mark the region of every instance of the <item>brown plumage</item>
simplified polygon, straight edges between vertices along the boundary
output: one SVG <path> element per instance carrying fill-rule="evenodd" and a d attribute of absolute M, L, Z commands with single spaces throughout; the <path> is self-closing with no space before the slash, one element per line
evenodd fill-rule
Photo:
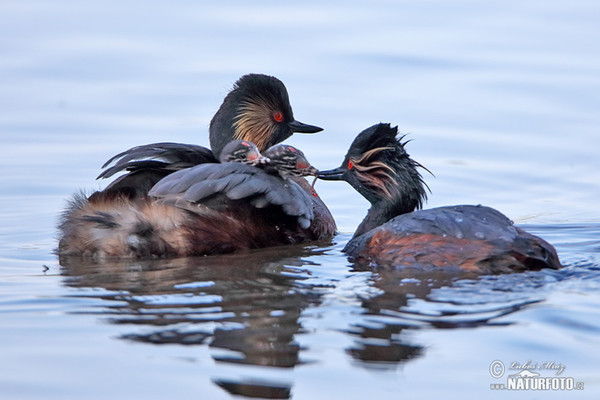
<path fill-rule="evenodd" d="M 77 198 L 68 220 L 60 227 L 66 240 L 61 240 L 58 251 L 61 256 L 78 256 L 96 261 L 111 258 L 161 258 L 228 253 L 238 251 L 320 239 L 332 235 L 329 230 L 325 236 L 319 226 L 300 228 L 296 217 L 287 215 L 276 206 L 259 209 L 249 207 L 245 200 L 218 199 L 219 206 L 188 203 L 189 209 L 182 208 L 147 199 L 135 201 L 124 199 L 116 201 L 90 203 L 84 198 Z"/>

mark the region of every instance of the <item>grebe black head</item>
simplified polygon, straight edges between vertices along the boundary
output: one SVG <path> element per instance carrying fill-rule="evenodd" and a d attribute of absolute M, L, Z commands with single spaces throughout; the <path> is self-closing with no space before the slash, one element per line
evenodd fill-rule
<path fill-rule="evenodd" d="M 317 133 L 323 129 L 316 126 L 305 124 L 295 120 L 293 114 L 286 88 L 280 80 L 274 77 L 260 74 L 248 74 L 240 78 L 235 84 L 233 89 L 226 97 L 210 123 L 210 142 L 214 155 L 219 156 L 225 144 L 234 139 L 251 141 L 255 143 L 260 151 L 264 151 L 269 147 L 282 141 L 291 136 L 294 132 L 303 133 Z"/>
<path fill-rule="evenodd" d="M 360 133 L 352 143 L 341 166 L 335 169 L 319 172 L 318 178 L 326 180 L 345 180 L 351 185 L 372 204 L 385 203 L 385 208 L 396 214 L 408 212 L 421 208 L 427 197 L 426 191 L 427 187 L 417 169 L 422 166 L 410 158 L 404 147 L 406 143 L 401 142 L 404 136 L 397 137 L 398 133 L 397 127 L 392 127 L 388 124 L 381 123 L 373 126 Z"/>
<path fill-rule="evenodd" d="M 293 146 L 282 144 L 278 144 L 264 151 L 264 155 L 270 160 L 265 169 L 268 173 L 278 174 L 285 179 L 293 177 L 316 176 L 319 171 L 308 162 L 303 152 Z"/>
<path fill-rule="evenodd" d="M 268 158 L 262 155 L 255 144 L 251 142 L 242 140 L 235 140 L 228 143 L 222 150 L 219 160 L 221 163 L 230 162 L 240 162 L 245 164 L 254 165 L 254 166 L 267 164 L 270 160 Z"/>

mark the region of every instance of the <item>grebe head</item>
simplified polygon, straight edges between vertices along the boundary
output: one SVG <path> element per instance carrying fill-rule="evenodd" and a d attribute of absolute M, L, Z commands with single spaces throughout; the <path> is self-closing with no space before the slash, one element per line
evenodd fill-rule
<path fill-rule="evenodd" d="M 302 151 L 292 146 L 284 144 L 277 144 L 279 145 L 272 146 L 264 151 L 264 155 L 270 160 L 264 169 L 268 172 L 274 174 L 278 174 L 284 179 L 292 177 L 315 176 L 317 175 L 319 171 L 309 163 Z"/>
<path fill-rule="evenodd" d="M 260 151 L 264 151 L 269 147 L 283 141 L 295 132 L 304 133 L 313 133 L 321 131 L 320 127 L 297 122 L 294 118 L 287 91 L 283 83 L 275 77 L 259 74 L 248 74 L 240 78 L 225 98 L 221 106 L 211 121 L 210 126 L 210 142 L 213 153 L 218 157 L 226 144 L 232 140 L 244 140 L 254 142 Z"/>
<path fill-rule="evenodd" d="M 422 166 L 410 158 L 404 147 L 407 142 L 401 142 L 404 136 L 397 137 L 398 133 L 397 127 L 392 127 L 388 124 L 379 123 L 365 130 L 358 135 L 351 145 L 341 166 L 335 169 L 319 172 L 318 178 L 326 180 L 344 180 L 351 185 L 373 205 L 384 203 L 395 208 L 400 208 L 400 212 L 410 212 L 421 207 L 426 198 L 426 185 L 417 169 Z"/>
<path fill-rule="evenodd" d="M 242 140 L 234 140 L 225 145 L 221 153 L 219 160 L 221 163 L 230 162 L 239 162 L 251 165 L 263 165 L 269 162 L 268 158 L 262 155 L 255 144 L 251 142 Z"/>

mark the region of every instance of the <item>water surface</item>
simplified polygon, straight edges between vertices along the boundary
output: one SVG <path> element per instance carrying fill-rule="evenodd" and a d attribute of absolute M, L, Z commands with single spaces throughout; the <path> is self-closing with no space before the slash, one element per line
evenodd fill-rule
<path fill-rule="evenodd" d="M 0 167 L 0 396 L 9 399 L 120 398 L 230 398 L 237 394 L 261 398 L 432 398 L 437 395 L 467 398 L 596 398 L 600 392 L 599 344 L 600 330 L 600 164 L 599 160 L 600 8 L 594 1 L 456 2 L 304 2 L 300 4 L 234 1 L 220 6 L 205 2 L 88 2 L 27 0 L 0 4 L 0 135 L 3 145 Z M 313 164 L 322 169 L 337 167 L 356 133 L 379 121 L 394 123 L 410 138 L 409 153 L 435 174 L 425 178 L 432 191 L 427 207 L 460 203 L 485 204 L 499 209 L 522 226 L 554 244 L 566 269 L 482 277 L 442 273 L 360 270 L 348 262 L 341 251 L 369 205 L 343 182 L 318 182 L 317 189 L 336 217 L 340 233 L 333 241 L 217 257 L 87 265 L 55 257 L 57 218 L 72 192 L 102 188 L 105 183 L 94 180 L 106 158 L 135 145 L 160 141 L 208 144 L 207 126 L 234 80 L 248 72 L 271 73 L 286 82 L 297 119 L 326 128 L 320 135 L 296 135 L 288 142 L 302 149 Z M 584 383 L 584 390 L 543 392 L 490 390 L 490 384 L 505 383 L 512 361 L 563 364 L 562 376 Z M 497 359 L 507 366 L 505 377 L 493 379 L 489 366 Z M 555 371 L 537 370 L 546 377 Z"/>

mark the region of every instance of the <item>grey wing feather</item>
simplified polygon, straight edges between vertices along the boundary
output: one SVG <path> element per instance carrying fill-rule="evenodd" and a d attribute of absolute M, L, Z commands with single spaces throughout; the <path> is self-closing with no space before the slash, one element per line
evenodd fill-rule
<path fill-rule="evenodd" d="M 214 163 L 218 162 L 214 156 L 212 151 L 202 146 L 168 142 L 161 142 L 133 147 L 110 158 L 101 168 L 106 168 L 97 178 L 106 178 L 110 177 L 116 173 L 124 170 L 133 171 L 150 168 L 155 168 L 175 171 L 205 163 Z M 112 162 L 116 163 L 112 167 L 107 168 Z"/>
<path fill-rule="evenodd" d="M 268 191 L 265 195 L 267 201 L 272 204 L 281 206 L 286 214 L 293 216 L 303 217 L 309 220 L 314 219 L 313 205 L 312 200 L 302 188 L 293 181 L 286 181 L 281 186 L 272 190 Z"/>
<path fill-rule="evenodd" d="M 254 196 L 261 195 L 269 190 L 272 183 L 265 180 L 248 177 L 249 178 L 227 191 L 226 193 L 227 197 L 233 200 L 236 200 Z"/>
<path fill-rule="evenodd" d="M 460 205 L 435 208 L 430 210 L 418 211 L 396 217 L 391 222 L 392 228 L 398 233 L 430 233 L 470 239 L 502 240 L 507 241 L 512 240 L 518 233 L 511 220 L 501 213 L 491 208 L 482 206 Z"/>
<path fill-rule="evenodd" d="M 224 164 L 205 164 L 172 173 L 157 183 L 148 194 L 177 205 L 177 199 L 192 203 L 199 203 L 211 196 L 221 193 L 233 200 L 249 199 L 250 204 L 257 208 L 262 208 L 272 205 L 281 207 L 286 214 L 297 217 L 300 225 L 306 229 L 314 217 L 312 201 L 307 193 L 294 182 L 268 174 L 256 167 L 238 163 L 226 163 Z"/>
<path fill-rule="evenodd" d="M 218 193 L 225 193 L 229 198 L 234 199 L 236 198 L 230 196 L 231 191 L 236 189 L 244 182 L 248 180 L 247 176 L 241 175 L 233 175 L 229 177 L 213 180 L 205 180 L 197 183 L 191 186 L 184 192 L 183 197 L 185 199 L 192 202 L 199 202 L 206 198 Z"/>
<path fill-rule="evenodd" d="M 312 199 L 309 196 L 301 187 L 294 182 L 289 182 L 290 195 L 290 199 L 283 204 L 282 206 L 285 212 L 290 215 L 297 215 L 309 220 L 310 221 L 314 218 L 313 205 Z"/>
<path fill-rule="evenodd" d="M 171 174 L 162 179 L 150 190 L 149 195 L 156 197 L 162 197 L 167 195 L 182 194 L 195 185 L 204 183 L 215 182 L 224 175 L 227 175 L 230 171 L 229 165 L 221 164 L 202 164 L 197 166 L 178 171 Z"/>

